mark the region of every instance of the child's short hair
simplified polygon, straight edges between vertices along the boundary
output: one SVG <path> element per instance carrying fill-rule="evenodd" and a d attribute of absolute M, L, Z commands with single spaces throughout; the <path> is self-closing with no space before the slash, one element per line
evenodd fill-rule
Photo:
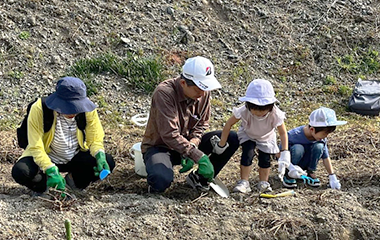
<path fill-rule="evenodd" d="M 245 102 L 245 105 L 248 110 L 256 110 L 263 111 L 268 110 L 269 112 L 272 111 L 273 107 L 274 107 L 274 103 L 273 103 L 266 105 L 257 105 L 250 102 Z"/>
<path fill-rule="evenodd" d="M 314 127 L 315 131 L 315 133 L 317 133 L 323 131 L 328 132 L 326 133 L 331 133 L 335 131 L 336 127 L 337 126 L 328 126 L 324 127 Z M 313 127 L 309 125 L 309 129 L 311 127 Z"/>

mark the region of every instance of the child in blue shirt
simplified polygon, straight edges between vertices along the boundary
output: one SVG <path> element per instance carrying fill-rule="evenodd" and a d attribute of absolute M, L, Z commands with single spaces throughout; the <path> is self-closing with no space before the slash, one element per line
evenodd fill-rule
<path fill-rule="evenodd" d="M 327 136 L 335 130 L 337 126 L 346 124 L 346 121 L 338 121 L 334 110 L 322 107 L 311 113 L 308 125 L 298 127 L 288 131 L 288 144 L 291 156 L 291 164 L 288 168 L 289 172 L 287 171 L 283 180 L 283 184 L 285 187 L 292 188 L 297 187 L 295 178 L 299 178 L 301 176 L 297 172 L 296 168 L 300 167 L 307 172 L 307 174 L 312 180 L 307 182 L 309 186 L 320 187 L 320 180 L 316 177 L 315 172 L 317 169 L 317 165 L 320 159 L 323 159 L 324 166 L 329 175 L 329 179 L 330 187 L 334 189 L 340 189 L 341 185 L 335 175 L 332 166 L 327 145 Z"/>

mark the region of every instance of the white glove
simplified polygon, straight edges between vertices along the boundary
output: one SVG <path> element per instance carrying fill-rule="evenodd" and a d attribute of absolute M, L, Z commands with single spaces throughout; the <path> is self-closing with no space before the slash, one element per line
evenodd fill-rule
<path fill-rule="evenodd" d="M 331 174 L 333 175 L 329 175 L 329 183 L 331 188 L 334 189 L 340 189 L 341 187 L 341 185 L 335 174 Z"/>
<path fill-rule="evenodd" d="M 222 147 L 219 145 L 220 139 L 217 135 L 214 135 L 210 140 L 211 142 L 211 146 L 212 144 L 213 148 L 212 152 L 217 154 L 219 155 L 223 153 L 228 147 L 229 145 L 227 141 L 226 144 Z"/>
<path fill-rule="evenodd" d="M 280 158 L 278 160 L 279 165 L 281 163 L 283 163 L 284 164 L 286 168 L 289 167 L 290 163 L 291 164 L 290 158 L 291 160 L 290 152 L 287 150 L 285 150 L 280 153 Z"/>
<path fill-rule="evenodd" d="M 289 177 L 296 179 L 300 179 L 302 175 L 307 175 L 307 172 L 305 171 L 300 167 L 296 165 L 290 164 L 288 168 L 289 172 L 288 173 Z"/>
<path fill-rule="evenodd" d="M 283 180 L 283 176 L 284 178 L 286 168 L 284 163 L 282 162 L 280 163 L 279 161 L 278 168 L 278 173 L 279 171 L 278 177 L 279 177 L 282 182 Z"/>
<path fill-rule="evenodd" d="M 278 175 L 282 181 L 285 174 L 285 170 L 290 164 L 290 152 L 287 150 L 280 152 L 280 158 L 278 160 L 278 170 L 279 174 Z"/>

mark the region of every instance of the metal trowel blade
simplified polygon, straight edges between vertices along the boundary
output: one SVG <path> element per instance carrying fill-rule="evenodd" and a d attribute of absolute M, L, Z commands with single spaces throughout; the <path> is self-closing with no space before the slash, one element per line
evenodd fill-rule
<path fill-rule="evenodd" d="M 228 189 L 218 177 L 215 177 L 213 181 L 210 183 L 210 187 L 219 195 L 224 198 L 228 198 L 230 193 Z"/>

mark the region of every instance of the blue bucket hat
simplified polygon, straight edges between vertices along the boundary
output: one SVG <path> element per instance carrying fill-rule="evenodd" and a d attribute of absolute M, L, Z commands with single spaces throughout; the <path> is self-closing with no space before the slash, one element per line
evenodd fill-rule
<path fill-rule="evenodd" d="M 94 110 L 96 106 L 86 95 L 86 87 L 82 80 L 78 78 L 72 77 L 62 77 L 57 83 L 56 87 L 56 91 L 47 97 L 46 102 L 47 107 L 59 113 L 64 114 L 76 114 L 86 112 L 90 112 Z"/>

